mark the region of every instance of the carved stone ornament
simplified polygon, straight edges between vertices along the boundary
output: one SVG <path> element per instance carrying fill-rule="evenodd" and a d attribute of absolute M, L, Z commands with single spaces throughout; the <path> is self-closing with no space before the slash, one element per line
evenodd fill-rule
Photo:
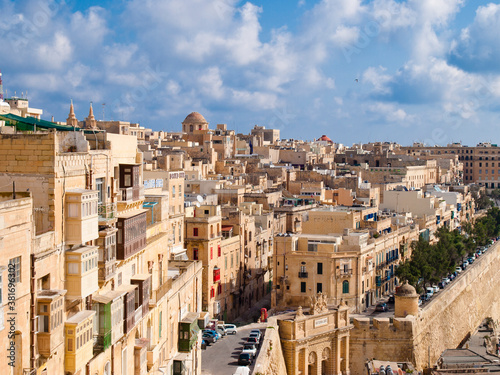
<path fill-rule="evenodd" d="M 315 315 L 324 312 L 328 310 L 327 303 L 327 296 L 322 294 L 320 291 L 319 293 L 318 293 L 312 297 L 310 297 L 310 309 L 309 311 L 310 315 Z"/>
<path fill-rule="evenodd" d="M 310 365 L 311 364 L 312 364 L 316 362 L 316 353 L 314 352 L 310 352 L 309 355 L 308 360 Z"/>
<path fill-rule="evenodd" d="M 304 316 L 302 306 L 299 306 L 296 312 L 296 317 L 299 318 Z"/>

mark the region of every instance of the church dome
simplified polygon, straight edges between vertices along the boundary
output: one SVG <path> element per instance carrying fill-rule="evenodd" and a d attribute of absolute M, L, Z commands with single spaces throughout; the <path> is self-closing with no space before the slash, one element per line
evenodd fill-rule
<path fill-rule="evenodd" d="M 196 123 L 207 123 L 206 119 L 199 113 L 197 112 L 192 112 L 187 116 L 183 122 L 183 124 Z"/>
<path fill-rule="evenodd" d="M 407 282 L 400 287 L 399 287 L 396 295 L 398 296 L 409 297 L 414 297 L 419 295 L 416 293 L 416 289 L 411 285 Z"/>
<path fill-rule="evenodd" d="M 330 143 L 334 143 L 333 142 L 328 136 L 324 135 L 322 135 L 319 139 L 318 137 L 318 141 L 325 141 Z"/>

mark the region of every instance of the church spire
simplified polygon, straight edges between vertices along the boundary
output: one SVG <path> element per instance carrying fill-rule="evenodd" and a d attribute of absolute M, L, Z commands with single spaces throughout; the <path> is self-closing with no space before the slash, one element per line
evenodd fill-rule
<path fill-rule="evenodd" d="M 70 110 L 66 123 L 69 126 L 77 127 L 78 125 L 78 121 L 76 117 L 74 112 L 74 108 L 72 99 L 71 98 Z"/>
<path fill-rule="evenodd" d="M 90 102 L 89 116 L 86 118 L 85 122 L 86 128 L 94 129 L 97 128 L 97 122 L 94 116 L 93 111 L 92 102 Z"/>

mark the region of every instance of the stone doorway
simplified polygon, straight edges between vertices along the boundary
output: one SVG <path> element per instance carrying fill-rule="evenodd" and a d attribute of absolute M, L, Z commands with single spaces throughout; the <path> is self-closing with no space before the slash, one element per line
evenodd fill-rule
<path fill-rule="evenodd" d="M 308 360 L 308 375 L 317 375 L 317 362 L 316 353 L 314 352 L 310 352 Z"/>

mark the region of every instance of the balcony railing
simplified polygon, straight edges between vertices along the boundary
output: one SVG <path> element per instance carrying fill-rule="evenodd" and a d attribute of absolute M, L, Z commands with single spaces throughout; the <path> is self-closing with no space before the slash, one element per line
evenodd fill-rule
<path fill-rule="evenodd" d="M 298 275 L 299 278 L 308 278 L 308 272 L 299 272 Z"/>
<path fill-rule="evenodd" d="M 113 219 L 116 217 L 117 207 L 116 202 L 112 202 L 114 203 L 102 204 L 102 203 L 98 205 L 98 212 L 99 220 L 108 220 Z"/>
<path fill-rule="evenodd" d="M 122 188 L 120 189 L 121 195 L 121 201 L 125 201 L 128 202 L 133 200 L 133 188 L 129 187 L 130 188 Z"/>
<path fill-rule="evenodd" d="M 353 270 L 351 269 L 341 269 L 340 272 L 340 276 L 343 277 L 348 277 L 352 276 L 353 272 Z"/>

